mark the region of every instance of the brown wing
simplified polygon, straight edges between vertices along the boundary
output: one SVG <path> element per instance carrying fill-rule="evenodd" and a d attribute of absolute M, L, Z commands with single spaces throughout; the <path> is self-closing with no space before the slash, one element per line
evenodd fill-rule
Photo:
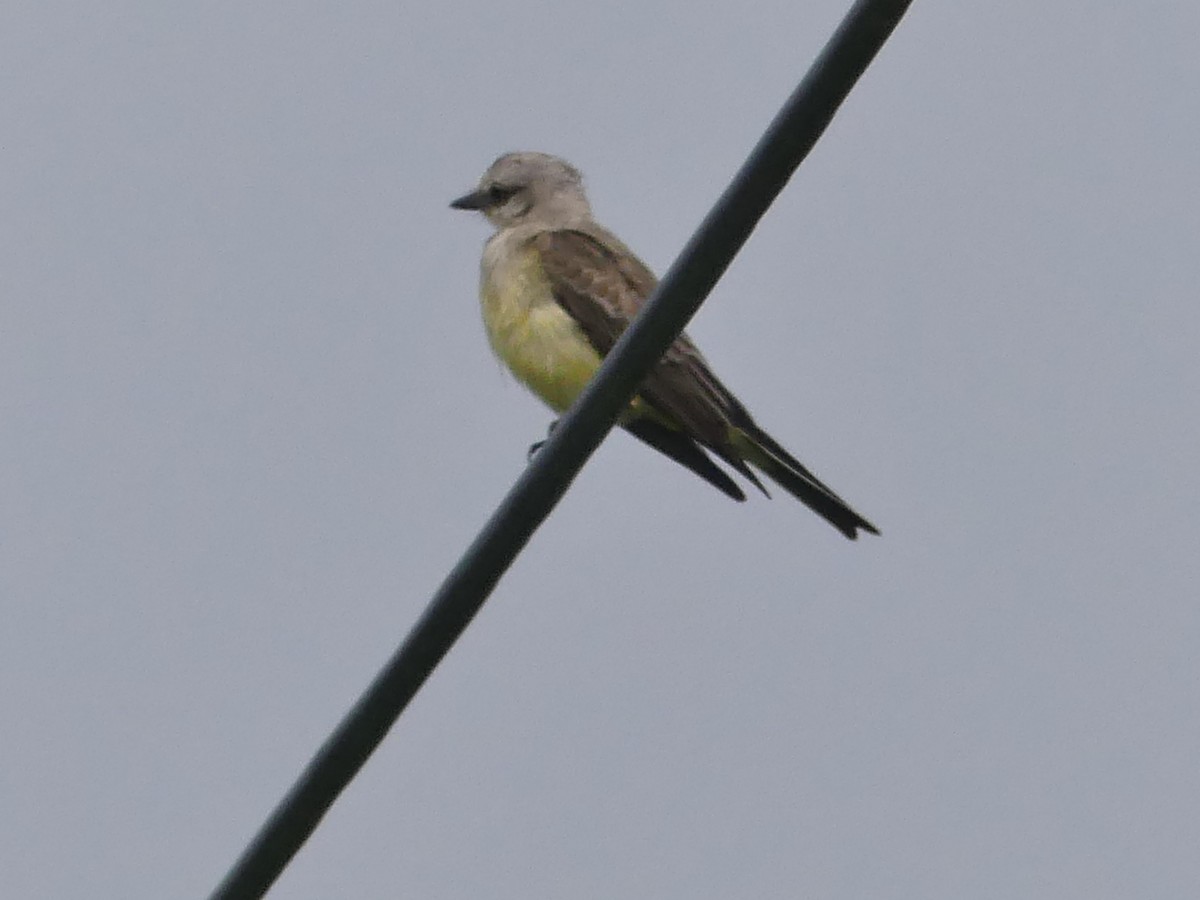
<path fill-rule="evenodd" d="M 646 266 L 614 238 L 609 238 L 615 249 L 585 231 L 567 229 L 544 232 L 533 238 L 556 300 L 578 324 L 591 344 L 602 356 L 607 354 L 656 286 L 656 279 Z M 710 371 L 702 356 L 686 336 L 680 336 L 651 371 L 638 392 L 643 399 L 674 422 L 686 433 L 723 456 L 730 450 L 728 426 L 748 417 L 739 403 Z"/>
<path fill-rule="evenodd" d="M 663 425 L 657 434 L 633 433 L 712 482 L 731 496 L 740 498 L 708 473 L 688 447 L 694 440 L 719 456 L 767 493 L 744 459 L 742 452 L 775 481 L 853 540 L 857 529 L 879 532 L 755 424 L 746 410 L 713 374 L 699 352 L 686 336 L 679 336 L 639 387 L 639 396 L 679 428 L 677 441 Z M 531 240 L 538 251 L 555 300 L 576 321 L 593 347 L 604 357 L 654 290 L 656 278 L 625 246 L 604 231 L 600 236 L 580 230 L 560 230 L 541 233 Z M 738 432 L 741 449 L 735 445 L 730 425 Z"/>

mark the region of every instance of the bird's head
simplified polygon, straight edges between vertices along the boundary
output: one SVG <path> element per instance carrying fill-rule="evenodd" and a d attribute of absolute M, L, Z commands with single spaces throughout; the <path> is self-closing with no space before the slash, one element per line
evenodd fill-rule
<path fill-rule="evenodd" d="M 548 224 L 561 225 L 590 216 L 590 208 L 582 184 L 582 178 L 578 170 L 559 157 L 537 152 L 515 152 L 502 155 L 484 173 L 476 190 L 453 201 L 450 205 L 454 209 L 478 210 L 499 230 L 529 221 L 542 221 Z"/>

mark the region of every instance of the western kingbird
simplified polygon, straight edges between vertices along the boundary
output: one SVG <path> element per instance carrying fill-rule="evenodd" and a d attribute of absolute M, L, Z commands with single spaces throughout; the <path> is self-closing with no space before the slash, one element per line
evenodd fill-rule
<path fill-rule="evenodd" d="M 497 230 L 483 248 L 480 291 L 485 328 L 493 350 L 515 375 L 556 412 L 564 412 L 578 396 L 656 285 L 656 277 L 620 240 L 593 219 L 578 170 L 557 157 L 532 151 L 503 154 L 485 171 L 476 190 L 450 203 L 454 209 L 479 210 Z M 704 451 L 717 455 L 769 496 L 751 466 L 761 471 L 852 540 L 859 529 L 878 535 L 878 530 L 827 487 L 756 424 L 743 405 L 722 385 L 688 337 L 682 334 L 653 368 L 619 421 L 628 432 L 680 463 L 735 500 L 745 500 L 744 492 Z"/>

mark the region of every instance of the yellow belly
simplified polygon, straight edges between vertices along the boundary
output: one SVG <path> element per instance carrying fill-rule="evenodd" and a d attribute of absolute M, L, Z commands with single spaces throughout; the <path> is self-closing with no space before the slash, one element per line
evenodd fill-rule
<path fill-rule="evenodd" d="M 576 322 L 554 299 L 550 286 L 538 263 L 535 251 L 525 250 L 491 267 L 481 284 L 482 309 L 486 332 L 493 350 L 520 381 L 556 412 L 565 412 L 592 378 L 603 361 Z M 620 420 L 649 416 L 675 428 L 673 423 L 656 414 L 640 397 L 635 397 Z"/>
<path fill-rule="evenodd" d="M 528 310 L 505 327 L 489 333 L 496 353 L 516 376 L 555 411 L 563 412 L 571 405 L 599 367 L 601 358 L 582 335 L 573 320 L 556 306 Z"/>
<path fill-rule="evenodd" d="M 527 252 L 493 271 L 483 282 L 481 293 L 484 323 L 489 340 L 496 354 L 518 378 L 555 411 L 562 412 L 574 401 L 600 365 L 601 357 L 591 346 L 576 323 L 556 302 L 533 254 Z"/>

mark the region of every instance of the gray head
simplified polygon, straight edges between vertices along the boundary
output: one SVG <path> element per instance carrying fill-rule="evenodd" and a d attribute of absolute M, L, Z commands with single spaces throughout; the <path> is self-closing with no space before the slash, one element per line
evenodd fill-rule
<path fill-rule="evenodd" d="M 476 190 L 452 202 L 451 206 L 457 209 L 480 210 L 497 229 L 529 221 L 559 225 L 589 217 L 590 209 L 578 170 L 558 157 L 538 152 L 513 152 L 499 157 L 483 175 Z"/>

